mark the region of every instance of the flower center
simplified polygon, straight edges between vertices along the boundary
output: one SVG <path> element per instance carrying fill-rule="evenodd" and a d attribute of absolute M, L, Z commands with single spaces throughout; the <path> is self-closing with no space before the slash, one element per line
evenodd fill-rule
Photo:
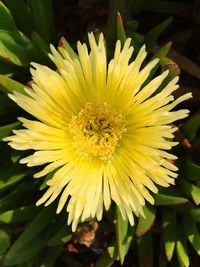
<path fill-rule="evenodd" d="M 79 112 L 78 116 L 74 116 L 71 121 L 69 125 L 72 136 L 75 143 L 80 153 L 86 156 L 91 155 L 99 158 L 103 160 L 109 159 L 112 155 L 116 147 L 118 142 L 122 135 L 125 131 L 122 114 L 110 109 L 106 103 L 96 102 L 92 102 L 86 104 L 84 108 Z"/>

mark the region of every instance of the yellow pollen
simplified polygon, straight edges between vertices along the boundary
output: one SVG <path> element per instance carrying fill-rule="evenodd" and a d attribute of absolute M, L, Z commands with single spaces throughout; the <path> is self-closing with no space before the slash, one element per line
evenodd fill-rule
<path fill-rule="evenodd" d="M 69 125 L 71 134 L 77 148 L 80 153 L 86 156 L 91 155 L 99 158 L 103 160 L 109 159 L 112 155 L 116 147 L 118 142 L 122 135 L 125 131 L 122 114 L 113 110 L 108 107 L 107 103 L 96 102 L 92 102 L 86 104 L 84 108 L 79 112 L 78 116 L 74 116 L 71 121 Z"/>

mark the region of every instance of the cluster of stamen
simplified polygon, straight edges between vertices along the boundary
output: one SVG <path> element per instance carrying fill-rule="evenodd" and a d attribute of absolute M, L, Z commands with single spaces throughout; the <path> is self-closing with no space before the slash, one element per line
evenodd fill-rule
<path fill-rule="evenodd" d="M 115 111 L 110 109 L 106 103 L 96 102 L 92 102 L 86 104 L 84 108 L 80 111 L 78 115 L 73 117 L 69 125 L 71 134 L 76 146 L 80 153 L 86 156 L 91 155 L 99 158 L 103 160 L 109 159 L 112 155 L 116 147 L 118 142 L 122 135 L 125 130 L 123 123 L 123 118 L 121 113 Z"/>

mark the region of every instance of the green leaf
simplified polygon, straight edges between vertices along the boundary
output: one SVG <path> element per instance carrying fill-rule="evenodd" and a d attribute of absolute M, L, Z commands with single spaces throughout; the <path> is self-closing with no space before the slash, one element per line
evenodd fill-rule
<path fill-rule="evenodd" d="M 42 62 L 40 63 L 45 64 L 51 67 L 54 67 L 53 63 L 50 59 L 48 55 L 49 52 L 50 54 L 50 48 L 46 43 L 36 32 L 32 32 L 31 39 L 34 45 L 37 52 L 37 54 L 38 62 Z"/>
<path fill-rule="evenodd" d="M 20 159 L 23 157 L 25 157 L 27 155 L 27 151 L 12 150 L 11 153 L 11 157 L 10 158 L 12 163 L 17 163 L 19 160 Z"/>
<path fill-rule="evenodd" d="M 32 258 L 39 253 L 44 246 L 46 242 L 49 235 L 49 227 L 48 227 L 52 222 L 52 220 L 55 216 L 55 205 L 51 205 L 51 206 L 44 208 L 42 212 L 35 218 L 31 224 L 19 237 L 14 243 L 6 255 L 5 262 L 6 265 L 12 265 L 21 263 L 28 260 Z"/>
<path fill-rule="evenodd" d="M 29 9 L 24 0 L 19 0 L 15 1 L 11 0 L 4 0 L 5 3 L 11 13 L 17 24 L 24 33 L 30 35 L 34 28 L 34 24 L 32 15 Z"/>
<path fill-rule="evenodd" d="M 108 48 L 112 50 L 114 47 L 117 39 L 117 35 L 116 22 L 117 14 L 119 11 L 122 17 L 125 15 L 126 9 L 126 0 L 123 1 L 119 0 L 111 0 L 109 3 L 108 19 L 107 22 L 106 32 L 105 37 L 106 35 L 106 40 Z"/>
<path fill-rule="evenodd" d="M 48 242 L 48 245 L 51 246 L 55 246 L 68 242 L 72 237 L 71 226 L 69 226 L 65 223 L 57 232 Z"/>
<path fill-rule="evenodd" d="M 168 53 L 171 47 L 172 43 L 171 41 L 167 43 L 159 48 L 159 50 L 155 53 L 154 58 L 158 57 L 158 58 L 167 56 Z"/>
<path fill-rule="evenodd" d="M 18 106 L 12 101 L 9 99 L 7 95 L 4 95 L 0 94 L 0 115 L 3 115 L 16 112 L 18 110 Z"/>
<path fill-rule="evenodd" d="M 179 76 L 180 73 L 180 69 L 178 65 L 171 59 L 165 56 L 160 56 L 160 60 L 159 63 L 162 69 L 162 72 L 166 71 L 164 70 L 169 70 L 169 72 L 167 76 L 159 87 L 156 91 L 155 94 L 156 94 L 162 91 L 167 85 L 167 84 L 177 76 Z"/>
<path fill-rule="evenodd" d="M 1 140 L 5 137 L 9 135 L 11 134 L 9 133 L 13 132 L 11 131 L 19 127 L 20 123 L 19 122 L 15 122 L 4 126 L 0 126 L 0 140 Z"/>
<path fill-rule="evenodd" d="M 122 18 L 119 12 L 117 14 L 117 39 L 121 41 L 122 46 L 123 46 L 127 38 L 126 39 L 126 34 L 124 29 L 123 22 Z"/>
<path fill-rule="evenodd" d="M 60 37 L 62 38 L 60 39 L 58 49 L 62 55 L 67 52 L 72 60 L 76 59 L 74 58 L 78 59 L 78 55 L 75 53 L 73 49 L 69 44 L 64 37 Z"/>
<path fill-rule="evenodd" d="M 41 186 L 40 185 L 40 190 L 42 190 L 48 186 L 47 184 L 47 180 L 48 182 L 54 175 L 58 169 L 57 169 L 53 171 L 46 175 L 46 176 Z"/>
<path fill-rule="evenodd" d="M 122 265 L 124 261 L 124 259 L 130 246 L 135 231 L 135 227 L 129 225 L 129 222 L 127 218 L 124 220 L 118 207 L 116 207 L 116 235 L 118 252 L 119 254 L 119 258 Z"/>
<path fill-rule="evenodd" d="M 33 17 L 34 19 L 36 30 L 41 37 L 48 43 L 52 42 L 53 40 L 55 31 L 54 26 L 54 18 L 53 11 L 52 0 L 31 0 L 31 5 L 33 13 Z"/>
<path fill-rule="evenodd" d="M 14 65 L 11 63 L 7 62 L 4 60 L 0 58 L 0 75 L 2 74 L 8 77 L 17 76 L 21 74 L 22 72 L 22 68 L 18 66 Z"/>
<path fill-rule="evenodd" d="M 23 167 L 22 166 L 18 166 L 13 164 L 14 165 L 10 166 L 8 164 L 7 168 L 3 167 L 0 166 L 0 191 L 4 190 L 15 184 L 26 177 L 26 173 Z"/>
<path fill-rule="evenodd" d="M 149 232 L 142 236 L 137 239 L 137 243 L 139 258 L 139 266 L 142 267 L 153 267 L 153 251 L 152 234 Z"/>
<path fill-rule="evenodd" d="M 41 182 L 35 179 L 32 179 L 32 173 L 31 172 L 31 177 L 30 177 L 31 179 L 29 179 L 20 184 L 17 189 L 18 191 L 24 193 L 24 192 L 28 192 L 37 191 L 38 192 L 39 187 L 40 183 Z M 28 173 L 29 173 L 29 170 L 26 169 Z"/>
<path fill-rule="evenodd" d="M 136 236 L 141 236 L 147 232 L 148 232 L 151 227 L 152 227 L 155 220 L 155 208 L 153 206 L 145 205 L 143 209 L 145 217 L 146 218 L 144 218 L 140 216 L 138 222 L 138 224 L 136 230 Z"/>
<path fill-rule="evenodd" d="M 155 203 L 155 205 L 159 206 L 168 205 L 178 205 L 183 204 L 188 202 L 188 199 L 182 197 L 176 196 L 167 195 L 159 193 L 158 193 L 154 195 Z"/>
<path fill-rule="evenodd" d="M 21 207 L 17 209 L 8 211 L 5 212 L 0 214 L 0 224 L 4 224 L 15 223 L 29 221 L 33 219 L 38 213 L 38 212 L 42 209 L 35 206 L 27 206 L 25 207 Z"/>
<path fill-rule="evenodd" d="M 9 246 L 10 244 L 10 238 L 8 234 L 4 229 L 0 229 L 0 257 L 2 256 Z"/>
<path fill-rule="evenodd" d="M 14 246 L 16 242 L 14 244 L 10 249 L 6 255 L 4 263 L 7 266 L 19 264 L 26 262 L 32 259 L 38 255 L 43 249 L 45 247 L 46 241 L 48 237 L 49 233 L 49 227 L 47 227 L 38 235 L 33 237 L 30 243 L 28 243 L 20 250 L 15 250 L 13 246 Z M 19 265 L 17 266 L 21 266 L 23 265 Z"/>
<path fill-rule="evenodd" d="M 16 32 L 18 30 L 14 21 L 11 15 L 9 10 L 8 9 L 2 2 L 1 0 L 0 2 L 0 29 L 3 29 L 9 31 Z"/>
<path fill-rule="evenodd" d="M 170 17 L 158 25 L 154 27 L 146 34 L 145 38 L 145 42 L 148 48 L 151 48 L 156 41 L 160 34 L 170 25 L 173 20 L 173 19 L 174 18 Z"/>
<path fill-rule="evenodd" d="M 162 68 L 163 71 L 168 70 L 169 70 L 169 73 L 166 79 L 168 81 L 165 81 L 166 84 L 170 81 L 177 76 L 179 76 L 180 72 L 180 69 L 178 65 L 171 59 L 165 56 L 160 56 L 160 64 Z"/>
<path fill-rule="evenodd" d="M 8 93 L 13 93 L 13 91 L 16 91 L 22 94 L 25 94 L 26 96 L 26 93 L 24 89 L 25 87 L 24 85 L 10 78 L 5 76 L 6 75 L 0 75 L 0 91 L 2 91 L 2 92 L 7 94 Z"/>
<path fill-rule="evenodd" d="M 189 214 L 189 216 L 191 216 L 193 220 L 200 222 L 200 208 L 193 208 L 195 209 L 190 209 Z"/>
<path fill-rule="evenodd" d="M 190 262 L 189 263 L 189 259 L 187 247 L 187 241 L 186 237 L 184 233 L 184 229 L 182 225 L 181 226 L 179 229 L 179 233 L 176 245 L 176 249 L 177 255 L 179 262 L 180 263 L 182 267 L 188 267 Z"/>
<path fill-rule="evenodd" d="M 4 197 L 0 199 L 0 212 L 2 212 L 12 209 L 16 208 L 22 205 L 24 197 L 21 193 L 15 191 L 13 192 L 12 192 Z"/>
<path fill-rule="evenodd" d="M 172 43 L 170 42 L 167 43 L 161 47 L 159 49 L 154 55 L 152 59 L 157 58 L 161 58 L 167 56 L 168 53 L 170 49 Z M 160 63 L 159 61 L 158 64 L 154 67 L 150 73 L 149 77 L 148 78 L 144 84 L 143 86 L 152 79 L 159 68 L 161 64 Z"/>
<path fill-rule="evenodd" d="M 138 53 L 140 49 L 144 43 L 144 37 L 140 34 L 134 32 L 132 35 L 132 44 L 134 48 L 133 54 L 135 58 Z"/>
<path fill-rule="evenodd" d="M 59 255 L 61 248 L 62 247 L 59 246 L 55 247 L 45 248 L 45 252 L 42 254 L 44 254 L 43 256 L 43 260 L 41 264 L 40 263 L 40 267 L 53 267 Z"/>
<path fill-rule="evenodd" d="M 137 29 L 139 25 L 139 21 L 137 20 L 130 20 L 125 22 L 126 24 L 126 28 L 131 32 L 135 32 Z"/>
<path fill-rule="evenodd" d="M 188 217 L 185 217 L 184 221 L 184 225 L 185 229 L 188 239 L 199 256 L 200 256 L 200 234 L 195 224 L 195 222 Z"/>
<path fill-rule="evenodd" d="M 192 198 L 192 199 L 196 205 L 199 205 L 200 203 L 200 188 L 196 186 L 190 182 L 185 180 L 185 179 L 181 178 L 183 179 L 179 179 L 178 184 L 179 185 L 182 192 L 182 193 L 191 198 Z"/>
<path fill-rule="evenodd" d="M 96 267 L 111 267 L 115 260 L 116 259 L 112 259 L 109 255 L 110 254 L 105 253 L 101 255 L 98 260 L 95 266 Z"/>
<path fill-rule="evenodd" d="M 189 180 L 194 181 L 199 181 L 200 173 L 200 165 L 195 162 L 194 162 L 190 156 L 189 155 L 186 159 L 186 161 L 183 167 L 184 172 L 184 176 Z"/>
<path fill-rule="evenodd" d="M 29 39 L 20 33 L 11 32 L 4 30 L 0 30 L 0 57 L 4 59 L 4 60 L 16 65 L 24 67 L 29 67 L 30 63 L 30 61 L 33 61 L 35 56 L 34 53 L 33 46 Z"/>
<path fill-rule="evenodd" d="M 2 212 L 14 209 L 21 207 L 30 205 L 31 204 L 35 204 L 36 200 L 32 192 L 36 190 L 35 186 L 37 184 L 32 181 L 29 183 L 26 181 L 23 185 L 23 183 L 16 186 L 16 189 L 12 190 L 11 191 L 9 194 L 5 194 L 5 192 L 4 191 L 4 195 L 0 200 L 0 212 Z M 27 187 L 31 186 L 31 188 L 30 189 Z"/>
<path fill-rule="evenodd" d="M 119 256 L 117 244 L 116 237 L 113 237 L 113 238 L 107 249 L 108 251 L 109 256 L 114 260 L 119 260 Z"/>
<path fill-rule="evenodd" d="M 173 256 L 175 246 L 177 235 L 177 227 L 176 216 L 176 212 L 170 209 L 164 208 L 166 209 L 162 209 L 162 222 L 164 235 L 164 239 L 165 253 L 168 260 L 170 262 Z"/>
<path fill-rule="evenodd" d="M 192 118 L 191 118 L 186 121 L 183 126 L 181 130 L 183 131 L 184 135 L 186 135 L 187 138 L 191 141 L 195 139 L 197 134 L 197 132 L 200 127 L 200 113 L 195 114 Z"/>

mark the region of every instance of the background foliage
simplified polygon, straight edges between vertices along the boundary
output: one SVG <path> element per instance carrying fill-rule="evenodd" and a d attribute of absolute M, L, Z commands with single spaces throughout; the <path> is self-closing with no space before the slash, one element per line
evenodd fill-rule
<path fill-rule="evenodd" d="M 131 36 L 135 56 L 142 45 L 146 44 L 150 57 L 160 57 L 160 62 L 151 73 L 152 77 L 159 70 L 164 71 L 167 67 L 170 71 L 169 80 L 181 72 L 181 77 L 179 95 L 192 90 L 193 98 L 183 105 L 191 110 L 190 117 L 183 122 L 177 124 L 176 138 L 181 144 L 173 151 L 180 158 L 176 163 L 179 167 L 179 177 L 176 181 L 176 185 L 169 188 L 160 188 L 159 193 L 155 195 L 155 206 L 147 205 L 144 211 L 147 219 L 139 218 L 134 227 L 130 227 L 127 221 L 123 221 L 117 208 L 113 206 L 100 223 L 94 220 L 80 225 L 74 235 L 66 224 L 66 213 L 55 214 L 56 203 L 46 207 L 36 207 L 35 203 L 41 194 L 40 190 L 46 187 L 45 182 L 51 174 L 47 175 L 43 182 L 31 178 L 38 168 L 28 168 L 19 164 L 19 159 L 24 156 L 26 152 L 15 151 L 8 147 L 4 142 L 0 141 L 0 265 L 4 266 L 41 267 L 61 266 L 76 267 L 106 267 L 111 266 L 166 267 L 199 266 L 200 246 L 200 161 L 199 157 L 200 137 L 200 115 L 199 111 L 200 89 L 200 70 L 198 66 L 200 62 L 199 38 L 200 8 L 200 1 L 168 0 L 72 0 L 68 1 L 60 0 L 55 1 L 49 0 L 5 0 L 0 2 L 0 140 L 10 134 L 13 130 L 21 127 L 16 117 L 25 115 L 23 111 L 7 98 L 7 93 L 14 90 L 24 93 L 24 87 L 29 85 L 31 78 L 29 72 L 30 62 L 35 61 L 56 68 L 48 57 L 49 43 L 75 49 L 77 40 L 87 41 L 87 31 L 94 31 L 97 37 L 100 31 L 105 32 L 108 51 L 108 58 L 112 56 L 115 42 L 119 38 L 123 44 L 126 38 Z M 163 88 L 163 83 L 159 89 Z"/>

